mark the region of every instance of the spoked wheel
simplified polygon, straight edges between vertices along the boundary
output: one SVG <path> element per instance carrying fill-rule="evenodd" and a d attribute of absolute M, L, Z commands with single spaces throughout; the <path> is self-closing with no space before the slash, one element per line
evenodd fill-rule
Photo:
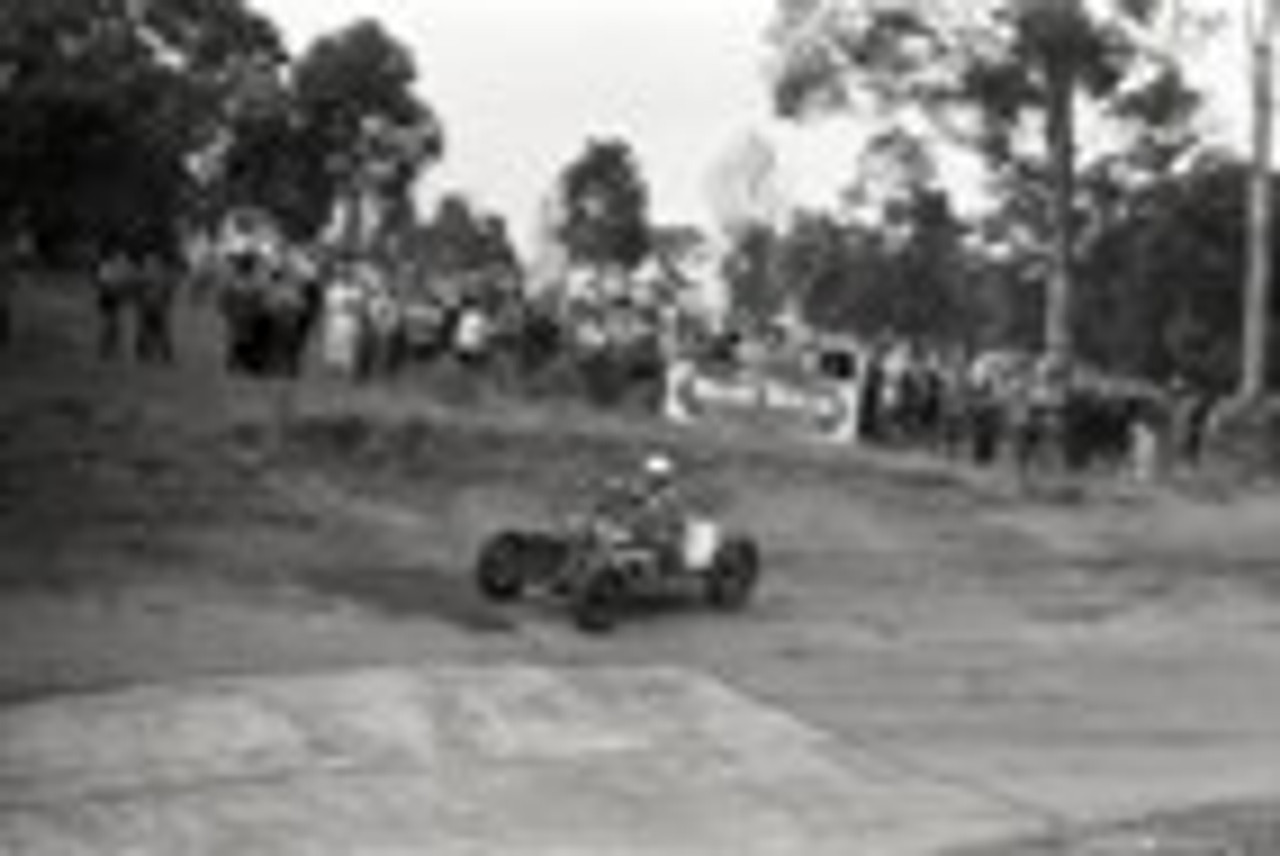
<path fill-rule="evenodd" d="M 588 632 L 602 633 L 611 630 L 617 622 L 618 615 L 625 593 L 625 584 L 620 573 L 611 569 L 607 569 L 591 574 L 581 582 L 574 596 L 572 608 L 575 622 L 579 629 Z"/>
<path fill-rule="evenodd" d="M 514 600 L 520 597 L 524 587 L 524 579 L 521 567 L 523 548 L 522 539 L 516 533 L 504 533 L 493 538 L 482 548 L 476 567 L 476 581 L 481 593 L 492 600 L 502 602 Z"/>
<path fill-rule="evenodd" d="M 707 576 L 707 598 L 712 605 L 725 610 L 735 610 L 743 608 L 749 601 L 757 585 L 761 569 L 759 549 L 755 543 L 748 539 L 736 539 L 725 544 L 718 554 L 714 563 Z"/>

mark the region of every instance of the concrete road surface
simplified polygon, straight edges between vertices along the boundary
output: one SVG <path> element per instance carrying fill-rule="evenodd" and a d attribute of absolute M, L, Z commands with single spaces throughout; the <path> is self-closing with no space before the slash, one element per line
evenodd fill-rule
<path fill-rule="evenodd" d="M 41 702 L 0 711 L 0 854 L 7 856 L 103 856 L 393 854 L 500 856 L 635 854 L 786 854 L 919 853 L 942 844 L 1026 828 L 1028 819 L 974 795 L 911 776 L 847 749 L 820 731 L 690 671 L 669 668 L 562 670 L 514 666 L 363 671 L 304 677 L 212 680 Z"/>

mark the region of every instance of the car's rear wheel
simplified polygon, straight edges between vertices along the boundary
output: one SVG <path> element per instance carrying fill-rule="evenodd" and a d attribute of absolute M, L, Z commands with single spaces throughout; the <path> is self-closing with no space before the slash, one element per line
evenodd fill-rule
<path fill-rule="evenodd" d="M 751 539 L 740 538 L 727 541 L 719 551 L 707 577 L 707 598 L 712 605 L 725 610 L 735 610 L 743 608 L 750 600 L 756 588 L 761 570 L 761 559 L 758 547 Z"/>
<path fill-rule="evenodd" d="M 490 539 L 482 548 L 476 567 L 476 580 L 481 593 L 492 600 L 502 602 L 515 600 L 522 594 L 525 582 L 522 567 L 523 539 L 516 533 L 504 533 Z"/>

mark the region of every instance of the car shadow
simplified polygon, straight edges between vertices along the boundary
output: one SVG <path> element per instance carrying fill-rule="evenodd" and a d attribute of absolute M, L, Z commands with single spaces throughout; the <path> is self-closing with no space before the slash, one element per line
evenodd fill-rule
<path fill-rule="evenodd" d="M 339 598 L 393 620 L 410 620 L 429 617 L 469 631 L 485 633 L 514 632 L 515 622 L 475 591 L 469 580 L 453 576 L 438 567 L 405 567 L 323 568 L 307 573 L 299 581 L 307 590 L 327 598 Z"/>

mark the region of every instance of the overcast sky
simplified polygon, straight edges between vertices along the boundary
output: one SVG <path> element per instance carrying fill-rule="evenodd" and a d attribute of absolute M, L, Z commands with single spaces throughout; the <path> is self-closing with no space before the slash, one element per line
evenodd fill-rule
<path fill-rule="evenodd" d="M 705 187 L 709 166 L 749 130 L 762 130 L 782 154 L 784 180 L 793 196 L 805 201 L 828 201 L 853 173 L 852 138 L 847 122 L 825 122 L 792 129 L 770 120 L 763 64 L 766 53 L 763 36 L 777 0 L 255 0 L 257 5 L 281 24 L 296 51 L 316 35 L 363 17 L 377 17 L 413 49 L 421 71 L 421 92 L 442 116 L 449 141 L 445 162 L 428 179 L 434 189 L 462 188 L 511 219 L 516 236 L 527 240 L 535 208 L 558 173 L 592 135 L 620 134 L 633 143 L 652 189 L 655 212 L 660 220 L 706 222 Z M 1206 78 L 1216 79 L 1223 95 L 1215 109 L 1218 126 L 1239 125 L 1228 118 L 1243 113 L 1244 71 L 1225 43 L 1200 67 Z M 1200 0 L 1220 8 L 1229 0 Z M 1235 34 L 1224 34 L 1218 41 L 1239 41 Z"/>

